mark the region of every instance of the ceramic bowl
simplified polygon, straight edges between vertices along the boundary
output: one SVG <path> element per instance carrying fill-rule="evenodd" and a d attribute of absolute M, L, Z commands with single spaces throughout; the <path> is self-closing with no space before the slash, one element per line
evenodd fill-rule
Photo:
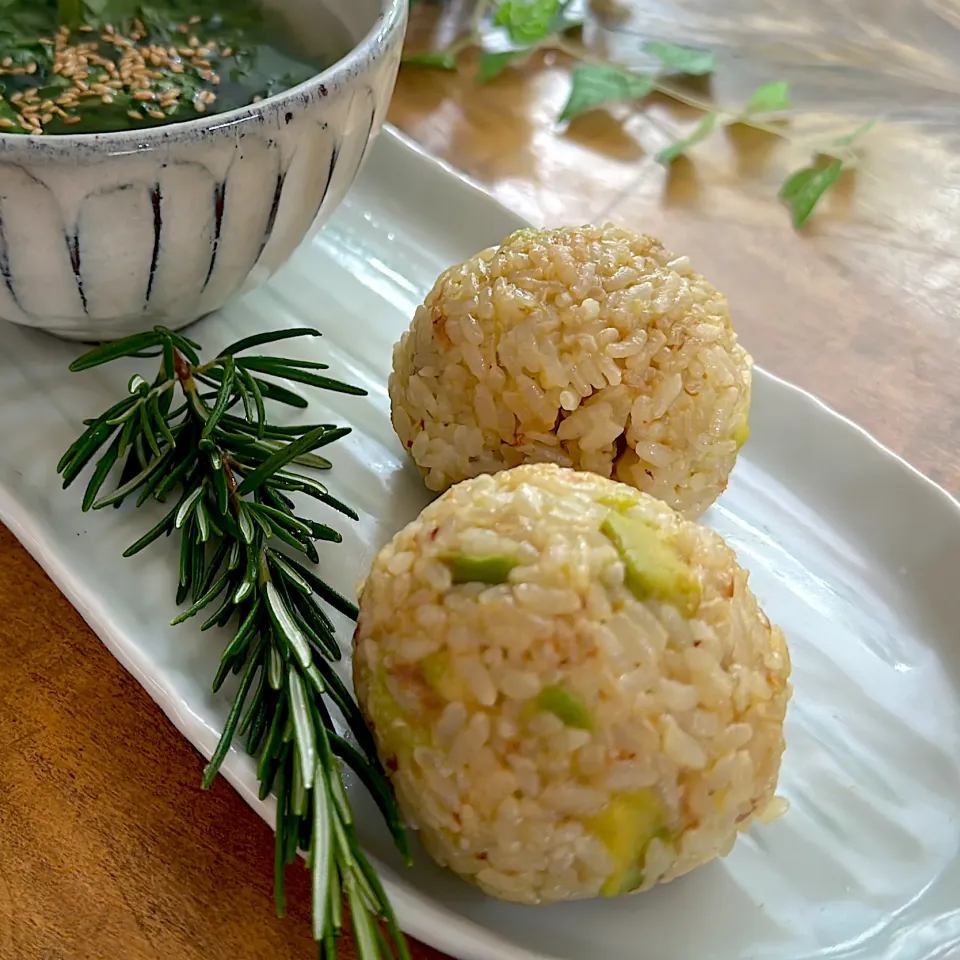
<path fill-rule="evenodd" d="M 104 340 L 122 337 L 159 323 L 179 329 L 265 281 L 335 210 L 354 180 L 371 141 L 382 124 L 395 81 L 406 22 L 407 0 L 272 0 L 295 28 L 309 29 L 311 14 L 337 17 L 354 46 L 343 58 L 305 84 L 240 110 L 147 130 L 71 136 L 26 137 L 0 133 L 0 318 L 72 339 Z"/>

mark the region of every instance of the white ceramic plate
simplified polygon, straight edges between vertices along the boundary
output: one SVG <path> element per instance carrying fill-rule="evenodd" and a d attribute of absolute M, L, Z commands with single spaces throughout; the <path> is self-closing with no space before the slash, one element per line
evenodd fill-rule
<path fill-rule="evenodd" d="M 782 790 L 792 804 L 786 818 L 743 837 L 730 857 L 640 897 L 537 909 L 497 904 L 419 857 L 412 871 L 400 867 L 377 815 L 360 790 L 353 790 L 363 842 L 377 858 L 406 931 L 463 960 L 786 960 L 825 956 L 874 960 L 947 960 L 960 946 L 960 507 L 948 495 L 807 394 L 757 371 L 751 435 L 727 493 L 706 519 L 734 545 L 766 610 L 786 631 L 794 658 L 795 697 L 789 710 Z M 360 523 L 341 522 L 345 543 L 323 551 L 325 574 L 340 590 L 351 593 L 375 550 L 428 501 L 426 493 L 391 431 L 385 387 L 391 347 L 438 272 L 522 225 L 483 193 L 388 130 L 379 139 L 358 184 L 332 221 L 270 285 L 196 327 L 193 334 L 210 350 L 252 330 L 312 323 L 326 332 L 319 346 L 338 373 L 370 389 L 366 400 L 329 396 L 303 416 L 350 423 L 355 433 L 332 449 L 331 489 L 360 510 Z M 129 562 L 119 556 L 150 521 L 131 509 L 82 515 L 79 488 L 61 493 L 54 465 L 86 417 L 100 412 L 121 390 L 130 370 L 109 369 L 67 376 L 76 347 L 7 326 L 0 355 L 0 513 L 106 644 L 206 757 L 213 751 L 229 700 L 208 692 L 223 640 L 189 626 L 171 628 L 174 564 L 168 540 Z M 254 769 L 245 754 L 233 752 L 223 771 L 245 798 L 269 822 L 273 805 L 257 803 Z"/>

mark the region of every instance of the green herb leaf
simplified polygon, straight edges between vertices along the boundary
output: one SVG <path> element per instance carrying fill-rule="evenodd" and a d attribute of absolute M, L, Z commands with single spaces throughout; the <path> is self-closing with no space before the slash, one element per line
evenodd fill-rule
<path fill-rule="evenodd" d="M 154 459 L 138 474 L 128 482 L 122 485 L 111 495 L 99 499 L 93 505 L 93 510 L 98 510 L 110 505 L 116 501 L 125 497 L 137 489 L 144 483 L 158 470 L 165 465 L 169 458 L 170 452 L 168 448 L 161 456 Z"/>
<path fill-rule="evenodd" d="M 560 0 L 501 0 L 496 10 L 493 20 L 494 25 L 504 27 L 511 41 L 522 46 L 533 46 L 552 34 L 555 21 L 562 8 Z"/>
<path fill-rule="evenodd" d="M 195 365 L 199 365 L 200 361 L 197 351 L 201 347 L 196 342 L 178 333 L 161 326 L 154 327 L 154 330 L 163 337 L 170 340 L 177 349 L 179 349 L 190 362 Z"/>
<path fill-rule="evenodd" d="M 682 155 L 690 148 L 708 137 L 716 128 L 718 117 L 716 111 L 706 115 L 692 132 L 686 137 L 661 150 L 657 155 L 657 160 L 662 163 L 668 164 Z"/>
<path fill-rule="evenodd" d="M 456 71 L 458 67 L 457 55 L 450 51 L 437 51 L 403 56 L 402 63 L 421 66 L 448 71 Z"/>
<path fill-rule="evenodd" d="M 644 50 L 656 58 L 671 72 L 685 74 L 691 76 L 703 76 L 712 73 L 715 68 L 715 58 L 711 51 L 679 46 L 666 42 L 656 41 L 649 41 L 644 44 Z"/>
<path fill-rule="evenodd" d="M 304 435 L 280 449 L 265 461 L 255 470 L 248 475 L 238 489 L 238 494 L 243 495 L 254 491 L 264 482 L 281 468 L 301 454 L 305 453 L 331 442 L 330 432 L 324 428 L 320 428 Z M 339 435 L 344 436 L 342 430 Z"/>
<path fill-rule="evenodd" d="M 83 512 L 88 512 L 94 504 L 98 493 L 117 460 L 119 455 L 120 437 L 117 437 L 100 459 L 85 492 L 81 508 Z"/>
<path fill-rule="evenodd" d="M 146 333 L 137 334 L 118 341 L 114 341 L 93 349 L 79 357 L 71 363 L 69 369 L 73 372 L 83 371 L 112 361 L 121 357 L 131 356 L 144 349 L 162 344 L 163 336 L 154 330 Z"/>
<path fill-rule="evenodd" d="M 314 328 L 301 327 L 258 334 L 242 338 L 228 345 L 219 352 L 219 357 L 231 356 L 257 346 L 289 339 L 293 339 L 305 337 L 319 337 L 323 335 Z"/>
<path fill-rule="evenodd" d="M 497 78 L 511 64 L 524 55 L 522 51 L 488 52 L 482 50 L 479 56 L 479 62 L 477 79 L 480 84 L 485 83 Z"/>
<path fill-rule="evenodd" d="M 281 359 L 264 358 L 255 365 L 253 361 L 244 364 L 244 369 L 253 369 L 291 381 L 304 383 L 316 387 L 357 396 L 367 396 L 367 391 L 363 389 L 341 381 L 314 373 L 289 364 Z"/>
<path fill-rule="evenodd" d="M 328 735 L 333 752 L 353 770 L 368 789 L 381 811 L 407 864 L 412 864 L 412 855 L 396 802 L 384 776 L 370 764 L 353 744 L 331 731 Z"/>
<path fill-rule="evenodd" d="M 285 858 L 286 840 L 285 836 L 287 801 L 287 790 L 288 768 L 292 768 L 292 755 L 290 760 L 280 762 L 277 780 L 277 792 L 275 838 L 274 885 L 274 897 L 277 915 L 282 918 L 285 914 L 286 908 L 285 901 L 284 878 L 286 862 Z"/>
<path fill-rule="evenodd" d="M 779 197 L 791 210 L 795 228 L 800 229 L 805 225 L 820 199 L 838 181 L 843 169 L 843 161 L 835 159 L 823 169 L 813 166 L 796 171 L 787 178 L 780 189 Z"/>
<path fill-rule="evenodd" d="M 265 586 L 265 592 L 266 604 L 276 631 L 289 645 L 290 649 L 300 664 L 305 669 L 309 667 L 312 661 L 312 656 L 308 640 L 286 606 L 278 589 L 273 583 L 269 582 Z"/>
<path fill-rule="evenodd" d="M 306 399 L 284 387 L 258 378 L 251 377 L 249 382 L 255 383 L 261 392 L 263 398 L 270 399 L 298 408 L 305 408 L 309 405 Z M 211 385 L 219 389 L 223 374 L 219 368 L 212 368 L 205 373 L 196 375 L 197 380 Z"/>
<path fill-rule="evenodd" d="M 167 515 L 122 554 L 126 559 L 133 556 L 158 539 L 162 535 L 170 533 L 174 528 L 174 517 L 180 505 L 175 505 Z"/>
<path fill-rule="evenodd" d="M 654 89 L 655 83 L 653 77 L 633 73 L 618 67 L 588 64 L 579 66 L 573 73 L 572 86 L 569 96 L 559 116 L 559 120 L 563 122 L 608 103 L 638 100 L 647 96 Z"/>
<path fill-rule="evenodd" d="M 210 788 L 226 756 L 239 720 L 242 709 L 257 670 L 261 666 L 255 653 L 249 658 L 245 672 L 229 713 L 219 742 L 210 761 L 204 770 L 202 784 L 202 788 L 206 790 Z"/>
<path fill-rule="evenodd" d="M 354 940 L 357 950 L 358 960 L 376 960 L 379 953 L 376 926 L 359 892 L 356 874 L 351 873 L 347 876 L 344 884 L 347 896 L 347 900 L 350 910 Z"/>
<path fill-rule="evenodd" d="M 60 471 L 63 477 L 63 489 L 68 488 L 102 447 L 110 438 L 117 427 L 101 422 L 97 422 L 88 429 L 76 444 L 70 448 L 60 462 Z"/>
<path fill-rule="evenodd" d="M 192 618 L 221 594 L 228 584 L 231 574 L 227 571 L 189 608 L 174 619 L 170 621 L 171 626 L 175 626 Z"/>
<path fill-rule="evenodd" d="M 317 760 L 315 735 L 312 718 L 307 701 L 307 696 L 301 676 L 296 670 L 290 670 L 287 674 L 288 696 L 295 729 L 295 741 L 299 757 L 301 774 L 306 789 L 311 789 L 315 778 Z"/>
<path fill-rule="evenodd" d="M 748 101 L 743 111 L 745 115 L 761 113 L 768 113 L 781 112 L 789 109 L 791 105 L 789 97 L 789 84 L 784 81 L 775 81 L 764 85 L 755 90 Z"/>
<path fill-rule="evenodd" d="M 224 362 L 220 388 L 216 402 L 202 430 L 201 439 L 208 439 L 212 437 L 221 418 L 230 405 L 232 400 L 235 372 L 235 364 L 232 356 L 228 356 Z"/>
<path fill-rule="evenodd" d="M 313 833 L 311 850 L 312 868 L 312 926 L 314 939 L 320 943 L 327 933 L 327 922 L 331 880 L 334 871 L 330 805 L 322 767 L 317 768 L 313 790 Z"/>

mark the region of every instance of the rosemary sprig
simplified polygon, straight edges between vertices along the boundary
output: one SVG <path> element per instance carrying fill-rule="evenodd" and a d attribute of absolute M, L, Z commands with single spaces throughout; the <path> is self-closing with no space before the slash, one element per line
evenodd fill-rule
<path fill-rule="evenodd" d="M 217 692 L 230 672 L 241 676 L 220 741 L 203 775 L 203 788 L 210 788 L 235 736 L 243 737 L 249 753 L 257 757 L 261 800 L 276 792 L 275 900 L 279 916 L 285 913 L 284 873 L 302 849 L 313 878 L 312 927 L 321 958 L 336 960 L 336 944 L 344 925 L 342 898 L 347 897 L 358 960 L 409 960 L 409 953 L 380 882 L 359 845 L 341 775 L 341 762 L 352 768 L 370 790 L 407 862 L 411 855 L 396 803 L 357 705 L 331 664 L 341 655 L 324 603 L 356 620 L 357 607 L 322 580 L 307 564 L 318 562 L 317 541 L 340 542 L 341 536 L 332 527 L 300 514 L 289 493 L 300 492 L 355 520 L 358 515 L 295 465 L 327 470 L 331 464 L 314 452 L 350 433 L 332 424 L 280 426 L 266 420 L 265 400 L 305 407 L 303 398 L 274 381 L 280 379 L 358 395 L 365 391 L 315 373 L 324 364 L 245 354 L 250 349 L 292 337 L 320 336 L 308 327 L 249 337 L 228 346 L 209 362 L 201 363 L 199 344 L 166 328 L 157 328 L 89 351 L 70 365 L 73 371 L 87 370 L 123 357 L 160 356 L 159 370 L 151 382 L 136 374 L 128 383 L 127 396 L 93 419 L 57 464 L 66 489 L 97 458 L 83 497 L 83 510 L 117 506 L 135 497 L 137 507 L 151 498 L 172 505 L 164 517 L 123 554 L 129 558 L 163 536 L 179 536 L 178 605 L 190 602 L 173 624 L 204 614 L 203 630 L 230 625 L 232 636 L 224 650 L 212 688 Z M 330 706 L 342 716 L 358 747 L 337 732 Z M 104 493 L 106 481 L 122 461 L 116 489 Z"/>

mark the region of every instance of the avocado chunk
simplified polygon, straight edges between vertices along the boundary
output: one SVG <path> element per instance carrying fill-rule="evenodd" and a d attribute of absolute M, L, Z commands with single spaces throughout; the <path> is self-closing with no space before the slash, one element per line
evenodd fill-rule
<path fill-rule="evenodd" d="M 564 687 L 553 685 L 542 688 L 537 699 L 537 703 L 541 711 L 552 713 L 567 726 L 587 730 L 592 729 L 592 718 L 588 709 L 578 697 Z"/>
<path fill-rule="evenodd" d="M 588 828 L 606 847 L 613 863 L 613 869 L 601 889 L 601 896 L 614 897 L 636 890 L 644 883 L 643 869 L 647 848 L 651 840 L 665 837 L 661 804 L 656 794 L 650 788 L 614 796 L 601 814 L 589 821 Z"/>
<path fill-rule="evenodd" d="M 656 599 L 674 606 L 686 617 L 694 616 L 702 597 L 700 583 L 695 571 L 681 559 L 677 551 L 662 538 L 657 528 L 638 519 L 611 512 L 604 519 L 601 530 L 616 547 L 626 567 L 625 584 L 638 600 Z"/>
<path fill-rule="evenodd" d="M 454 584 L 461 584 L 478 582 L 490 585 L 502 584 L 508 581 L 510 572 L 519 564 L 513 558 L 503 555 L 480 556 L 461 554 L 448 554 L 441 558 L 451 571 Z"/>
<path fill-rule="evenodd" d="M 469 689 L 466 683 L 455 669 L 448 651 L 440 650 L 423 658 L 419 664 L 420 673 L 430 688 L 442 699 L 448 702 L 461 701 L 469 698 Z"/>
<path fill-rule="evenodd" d="M 640 500 L 637 496 L 629 493 L 617 493 L 604 494 L 597 498 L 597 502 L 623 514 L 633 507 L 638 505 Z"/>
<path fill-rule="evenodd" d="M 427 730 L 417 725 L 409 714 L 403 710 L 391 693 L 387 683 L 385 669 L 381 663 L 370 677 L 368 697 L 369 712 L 375 720 L 380 733 L 384 754 L 398 757 L 410 758 L 416 747 L 429 745 L 429 736 Z"/>
<path fill-rule="evenodd" d="M 738 450 L 742 448 L 749 438 L 750 434 L 750 430 L 749 423 L 746 417 L 737 425 L 731 437 L 735 440 Z"/>

